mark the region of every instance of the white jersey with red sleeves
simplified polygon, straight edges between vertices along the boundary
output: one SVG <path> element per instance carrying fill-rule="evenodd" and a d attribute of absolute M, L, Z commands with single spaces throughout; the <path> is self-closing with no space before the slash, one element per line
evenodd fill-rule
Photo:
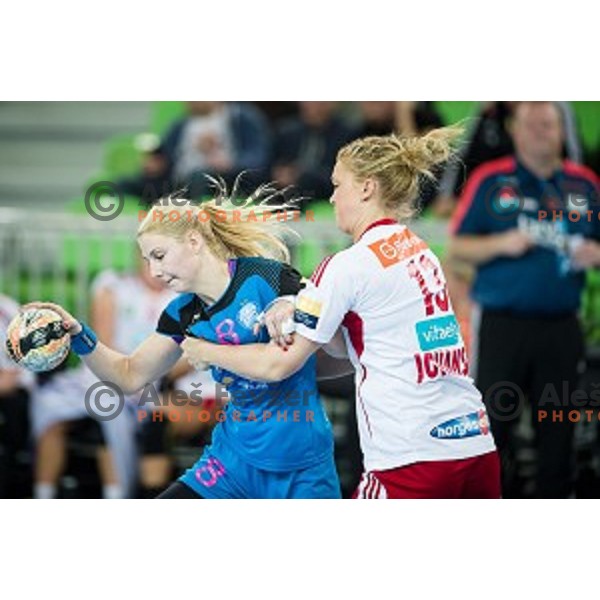
<path fill-rule="evenodd" d="M 444 276 L 438 260 L 425 243 L 405 226 L 388 219 L 373 224 L 353 246 L 324 260 L 298 298 L 295 315 L 296 331 L 308 339 L 323 344 L 328 343 L 342 324 L 349 355 L 356 369 L 356 409 L 366 471 L 390 469 L 421 461 L 460 459 L 487 453 L 495 449 L 481 396 L 468 375 L 468 360 L 464 344 L 451 305 Z"/>

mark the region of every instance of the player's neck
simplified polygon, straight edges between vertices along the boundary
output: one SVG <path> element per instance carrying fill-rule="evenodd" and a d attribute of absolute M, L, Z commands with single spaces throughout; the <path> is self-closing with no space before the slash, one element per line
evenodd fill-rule
<path fill-rule="evenodd" d="M 395 219 L 394 215 L 387 214 L 380 210 L 375 211 L 370 211 L 365 213 L 359 220 L 353 230 L 352 234 L 353 242 L 357 242 L 372 225 L 377 222 L 388 219 Z"/>
<path fill-rule="evenodd" d="M 228 262 L 216 258 L 211 255 L 203 261 L 203 267 L 194 287 L 194 291 L 202 300 L 208 304 L 212 304 L 218 300 L 224 293 L 230 283 L 231 279 Z"/>

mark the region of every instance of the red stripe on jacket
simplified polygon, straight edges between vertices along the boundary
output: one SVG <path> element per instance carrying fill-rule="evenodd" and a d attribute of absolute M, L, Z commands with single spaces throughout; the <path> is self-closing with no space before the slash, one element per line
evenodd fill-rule
<path fill-rule="evenodd" d="M 516 170 L 516 161 L 514 157 L 509 156 L 482 164 L 474 170 L 468 180 L 450 224 L 450 233 L 453 234 L 459 229 L 475 198 L 478 190 L 483 182 L 488 178 L 496 175 L 507 174 Z"/>

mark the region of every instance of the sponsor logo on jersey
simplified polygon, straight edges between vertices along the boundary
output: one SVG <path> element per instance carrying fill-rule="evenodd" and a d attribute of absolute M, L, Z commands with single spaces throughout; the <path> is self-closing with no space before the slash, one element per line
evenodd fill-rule
<path fill-rule="evenodd" d="M 311 329 L 316 329 L 322 309 L 322 303 L 311 299 L 303 295 L 298 298 L 294 315 L 294 321 Z"/>
<path fill-rule="evenodd" d="M 247 329 L 252 330 L 257 320 L 259 313 L 258 308 L 256 304 L 250 301 L 243 304 L 239 311 L 237 316 L 237 320 Z"/>
<path fill-rule="evenodd" d="M 469 368 L 468 356 L 464 345 L 456 348 L 423 352 L 414 355 L 417 372 L 417 383 L 420 384 L 428 380 L 432 380 L 442 376 L 452 375 L 467 376 Z"/>
<path fill-rule="evenodd" d="M 383 267 L 387 268 L 396 264 L 428 248 L 427 244 L 417 236 L 409 230 L 406 229 L 387 238 L 368 245 L 369 248 L 375 255 Z"/>
<path fill-rule="evenodd" d="M 457 418 L 451 419 L 440 424 L 433 428 L 430 432 L 431 436 L 438 439 L 460 439 L 482 435 L 489 435 L 489 422 L 484 408 L 477 411 Z"/>
<path fill-rule="evenodd" d="M 426 351 L 442 347 L 451 346 L 459 344 L 461 340 L 459 326 L 454 315 L 450 315 L 421 321 L 416 324 L 416 331 L 421 351 Z"/>

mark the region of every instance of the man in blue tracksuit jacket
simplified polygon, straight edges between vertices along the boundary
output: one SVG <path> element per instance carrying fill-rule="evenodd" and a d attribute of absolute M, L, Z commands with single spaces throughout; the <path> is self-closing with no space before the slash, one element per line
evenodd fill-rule
<path fill-rule="evenodd" d="M 563 130 L 560 109 L 552 102 L 524 102 L 517 105 L 513 127 L 515 155 L 484 164 L 475 171 L 468 181 L 452 223 L 451 256 L 471 263 L 476 269 L 471 296 L 482 312 L 475 344 L 475 378 L 487 404 L 493 433 L 503 459 L 503 494 L 511 496 L 511 433 L 525 396 L 531 399 L 538 453 L 537 495 L 541 497 L 568 497 L 572 492 L 574 422 L 567 417 L 573 407 L 563 389 L 576 390 L 585 351 L 577 315 L 587 267 L 600 266 L 600 224 L 598 184 L 595 174 L 584 167 L 562 159 Z"/>

